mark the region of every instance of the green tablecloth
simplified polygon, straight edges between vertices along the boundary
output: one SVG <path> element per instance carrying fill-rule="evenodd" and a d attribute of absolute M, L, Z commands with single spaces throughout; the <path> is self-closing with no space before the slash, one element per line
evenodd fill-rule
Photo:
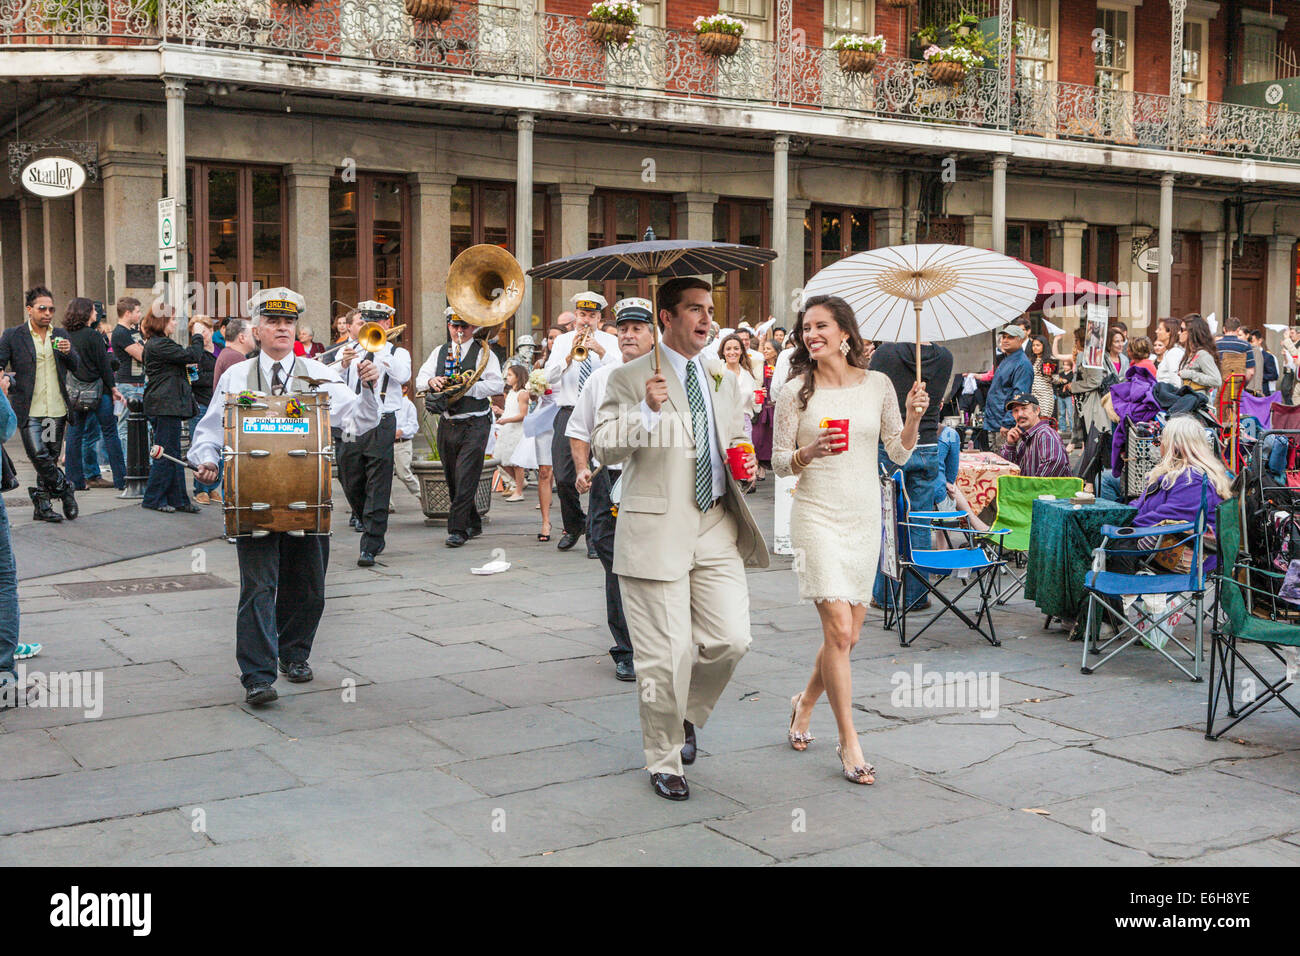
<path fill-rule="evenodd" d="M 1025 594 L 1046 615 L 1077 620 L 1085 603 L 1084 581 L 1091 564 L 1093 550 L 1101 544 L 1100 528 L 1108 524 L 1123 526 L 1130 524 L 1136 512 L 1134 507 L 1098 498 L 1096 503 L 1077 505 L 1068 500 L 1035 500 L 1032 513 L 1032 534 L 1027 559 Z"/>

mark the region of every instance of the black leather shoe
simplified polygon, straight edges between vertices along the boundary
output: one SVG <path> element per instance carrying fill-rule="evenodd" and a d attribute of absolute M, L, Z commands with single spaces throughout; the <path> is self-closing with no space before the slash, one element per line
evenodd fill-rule
<path fill-rule="evenodd" d="M 53 510 L 51 506 L 49 495 L 36 488 L 29 488 L 29 495 L 34 505 L 34 520 L 56 523 L 63 521 L 63 517 Z"/>
<path fill-rule="evenodd" d="M 65 485 L 65 488 L 61 495 L 62 507 L 64 517 L 68 520 L 73 520 L 77 518 L 79 513 L 79 509 L 75 497 L 75 492 L 70 483 Z"/>
<path fill-rule="evenodd" d="M 188 504 L 176 507 L 176 511 L 195 514 L 201 513 L 203 509 L 199 506 L 189 502 Z"/>
<path fill-rule="evenodd" d="M 599 556 L 594 546 L 588 537 L 587 548 L 587 559 L 598 559 Z"/>
<path fill-rule="evenodd" d="M 351 516 L 349 522 L 354 531 L 360 533 L 364 532 L 364 526 L 360 520 L 355 516 Z"/>
<path fill-rule="evenodd" d="M 565 532 L 561 537 L 557 545 L 557 549 L 561 551 L 567 551 L 573 548 L 582 536 L 582 532 L 576 533 L 571 533 Z"/>
<path fill-rule="evenodd" d="M 279 670 L 290 682 L 301 683 L 310 682 L 314 676 L 312 670 L 307 662 L 289 662 L 279 661 Z"/>
<path fill-rule="evenodd" d="M 362 567 L 371 567 L 375 565 L 375 555 L 370 552 L 362 551 L 359 556 L 357 562 L 357 566 Z"/>
<path fill-rule="evenodd" d="M 664 773 L 651 773 L 652 788 L 656 794 L 667 799 L 677 801 L 683 801 L 689 799 L 689 790 L 684 776 Z"/>
<path fill-rule="evenodd" d="M 685 733 L 685 738 L 683 746 L 681 750 L 681 760 L 684 765 L 688 765 L 693 764 L 696 758 L 697 746 L 695 729 L 692 723 L 688 721 L 684 721 L 683 725 Z"/>
<path fill-rule="evenodd" d="M 630 660 L 616 661 L 615 677 L 621 681 L 630 682 L 635 680 L 635 671 L 633 662 Z"/>
<path fill-rule="evenodd" d="M 465 544 L 468 539 L 465 535 L 458 532 L 453 532 L 446 537 L 445 545 L 448 547 L 456 548 Z"/>
<path fill-rule="evenodd" d="M 247 689 L 245 703 L 255 706 L 260 706 L 268 704 L 274 701 L 278 698 L 278 693 L 272 685 L 266 684 L 262 685 L 256 685 Z"/>
<path fill-rule="evenodd" d="M 467 540 L 480 536 L 483 532 L 481 526 L 469 529 L 466 535 Z"/>

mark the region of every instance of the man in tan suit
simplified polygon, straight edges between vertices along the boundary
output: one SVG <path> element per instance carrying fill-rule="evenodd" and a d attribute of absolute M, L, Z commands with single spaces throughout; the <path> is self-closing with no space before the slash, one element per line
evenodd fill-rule
<path fill-rule="evenodd" d="M 640 712 L 647 765 L 655 792 L 668 799 L 684 800 L 690 797 L 681 766 L 695 761 L 695 726 L 703 726 L 751 640 L 745 566 L 768 567 L 768 551 L 726 462 L 726 448 L 743 439 L 744 400 L 735 377 L 698 355 L 707 343 L 714 309 L 710 285 L 699 279 L 672 279 L 659 290 L 657 309 L 662 336 L 658 350 L 660 373 L 654 372 L 656 350 L 620 366 L 610 374 L 592 438 L 598 459 L 607 465 L 622 465 L 613 569 L 618 576 L 640 689 Z M 749 456 L 749 475 L 756 474 L 756 462 Z"/>

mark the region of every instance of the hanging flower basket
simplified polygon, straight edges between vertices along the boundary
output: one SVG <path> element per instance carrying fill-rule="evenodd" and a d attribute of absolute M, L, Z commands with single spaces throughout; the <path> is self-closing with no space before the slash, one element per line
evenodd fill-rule
<path fill-rule="evenodd" d="M 857 74 L 870 74 L 874 69 L 878 59 L 878 54 L 873 51 L 869 51 L 849 49 L 838 50 L 838 60 L 840 68 L 844 73 Z"/>
<path fill-rule="evenodd" d="M 634 30 L 633 26 L 628 24 L 588 19 L 585 25 L 589 36 L 597 43 L 622 45 L 626 43 Z"/>
<path fill-rule="evenodd" d="M 699 47 L 703 53 L 713 56 L 732 56 L 738 51 L 741 41 L 741 37 L 733 34 L 710 32 L 698 34 Z"/>
<path fill-rule="evenodd" d="M 963 64 L 949 61 L 935 61 L 927 64 L 927 73 L 930 80 L 939 84 L 957 86 L 962 84 L 966 78 L 967 70 Z"/>
<path fill-rule="evenodd" d="M 424 22 L 439 22 L 451 19 L 454 11 L 454 0 L 404 0 L 405 10 L 413 20 Z"/>

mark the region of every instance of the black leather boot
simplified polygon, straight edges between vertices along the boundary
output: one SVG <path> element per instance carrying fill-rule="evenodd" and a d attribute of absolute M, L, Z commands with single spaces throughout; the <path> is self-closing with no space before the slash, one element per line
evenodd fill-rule
<path fill-rule="evenodd" d="M 79 508 L 76 501 L 74 487 L 70 482 L 65 481 L 61 495 L 63 515 L 69 520 L 74 520 L 79 515 Z"/>
<path fill-rule="evenodd" d="M 52 509 L 48 494 L 37 488 L 29 487 L 29 494 L 35 507 L 34 520 L 56 523 L 63 521 L 62 517 Z"/>

